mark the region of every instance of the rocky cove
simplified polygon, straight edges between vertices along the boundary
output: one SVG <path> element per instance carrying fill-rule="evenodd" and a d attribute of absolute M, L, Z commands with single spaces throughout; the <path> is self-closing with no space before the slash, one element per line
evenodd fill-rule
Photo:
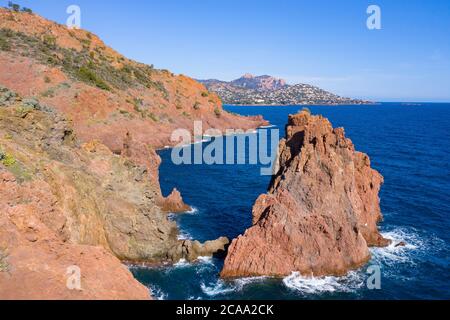
<path fill-rule="evenodd" d="M 219 99 L 200 84 L 185 76 L 178 76 L 127 59 L 105 45 L 95 36 L 83 30 L 71 30 L 33 14 L 0 9 L 0 31 L 2 40 L 9 44 L 0 51 L 0 88 L 1 202 L 0 240 L 2 261 L 0 277 L 0 297 L 7 299 L 149 299 L 148 290 L 137 282 L 120 262 L 147 263 L 175 263 L 181 259 L 194 260 L 199 256 L 206 256 L 223 249 L 228 239 L 201 242 L 178 239 L 177 225 L 168 219 L 168 211 L 185 211 L 188 207 L 175 189 L 169 197 L 162 197 L 158 179 L 159 157 L 155 151 L 170 144 L 170 133 L 177 127 L 190 128 L 194 119 L 201 119 L 206 127 L 250 129 L 266 123 L 259 117 L 243 117 L 224 112 Z M 81 271 L 83 291 L 68 290 L 66 268 L 76 265 Z M 108 274 L 113 270 L 117 275 L 112 279 Z"/>
<path fill-rule="evenodd" d="M 420 127 L 420 120 L 411 122 L 416 112 L 398 105 L 387 104 L 374 108 L 354 106 L 342 108 L 319 106 L 310 107 L 313 114 L 323 114 L 324 117 L 313 116 L 304 118 L 309 122 L 308 136 L 315 136 L 320 132 L 329 137 L 327 141 L 331 142 L 334 131 L 341 131 L 331 127 L 326 118 L 335 126 L 346 128 L 344 137 L 352 137 L 352 144 L 346 143 L 337 148 L 327 147 L 328 152 L 336 152 L 332 159 L 352 154 L 351 145 L 370 154 L 372 168 L 377 168 L 386 178 L 380 193 L 380 206 L 386 221 L 379 224 L 380 232 L 374 229 L 366 234 L 380 235 L 391 243 L 385 247 L 362 242 L 370 255 L 362 264 L 353 266 L 345 275 L 335 270 L 321 276 L 317 271 L 282 273 L 274 276 L 244 275 L 220 278 L 220 274 L 224 269 L 225 256 L 202 258 L 193 263 L 181 262 L 172 266 L 158 267 L 146 267 L 134 266 L 130 269 L 137 279 L 152 289 L 155 298 L 172 300 L 201 299 L 378 299 L 389 296 L 399 298 L 425 297 L 427 290 L 416 290 L 417 286 L 431 289 L 437 282 L 444 288 L 447 277 L 423 273 L 431 264 L 443 273 L 446 266 L 438 262 L 445 260 L 447 250 L 441 237 L 431 230 L 426 231 L 421 227 L 412 227 L 408 224 L 421 219 L 418 211 L 398 199 L 412 193 L 405 183 L 417 185 L 421 178 L 406 174 L 414 160 L 405 163 L 405 167 L 399 167 L 397 161 L 406 147 L 417 140 L 415 134 L 406 134 L 401 140 L 401 146 L 393 147 L 395 132 L 407 113 L 405 127 Z M 268 191 L 268 186 L 272 185 L 270 176 L 261 176 L 261 166 L 248 164 L 222 165 L 197 165 L 189 164 L 173 165 L 171 150 L 159 151 L 162 160 L 160 171 L 162 193 L 168 195 L 174 187 L 178 188 L 186 202 L 193 206 L 193 210 L 185 214 L 170 215 L 177 222 L 183 239 L 197 239 L 203 241 L 225 235 L 236 242 L 252 228 L 259 227 L 252 220 L 252 210 L 258 197 L 272 197 L 272 191 Z M 259 107 L 225 106 L 225 110 L 246 115 L 261 114 L 283 133 L 290 115 L 296 115 L 302 107 Z M 331 237 L 331 229 L 324 225 L 319 227 L 329 233 L 311 233 L 310 237 L 323 237 L 327 240 L 319 252 L 338 254 L 339 241 Z M 381 290 L 369 290 L 370 279 L 377 267 L 381 272 Z M 276 259 L 277 254 L 290 250 L 289 243 L 285 243 L 272 253 L 268 251 L 267 256 Z M 439 207 L 437 199 L 429 194 L 429 204 L 436 213 L 446 214 Z M 429 143 L 439 138 L 424 128 L 419 135 Z M 445 111 L 445 107 L 427 105 L 430 111 L 427 118 Z M 350 191 L 353 179 L 339 182 L 339 175 L 335 175 L 335 188 L 347 184 L 346 189 Z M 315 171 L 298 172 L 292 170 L 295 176 L 292 180 L 302 181 L 300 174 L 311 174 Z M 253 266 L 263 267 L 262 259 L 254 259 Z M 254 135 L 264 135 L 265 128 L 260 128 Z M 328 198 L 330 189 L 322 189 L 323 196 Z M 367 126 L 377 128 L 377 134 L 367 130 Z M 314 255 L 318 264 L 324 255 Z M 330 178 L 324 178 L 321 185 L 325 187 Z M 313 238 L 304 245 L 297 246 L 308 248 L 308 242 L 317 242 Z M 314 173 L 328 177 L 327 171 Z M 317 153 L 323 161 L 328 158 L 319 153 L 319 148 Z M 205 149 L 212 141 L 202 143 Z M 357 205 L 352 211 L 359 214 Z M 239 262 L 245 267 L 246 259 Z M 269 240 L 261 236 L 262 243 Z M 373 170 L 374 178 L 380 177 Z M 415 188 L 417 197 L 421 191 Z M 312 130 L 320 126 L 323 130 Z M 391 142 L 380 144 L 380 140 Z M 298 235 L 285 235 L 292 238 Z M 354 202 L 359 196 L 351 198 Z M 432 278 L 429 282 L 423 278 Z M 349 162 L 352 157 L 345 157 Z M 358 163 L 355 156 L 353 163 Z M 405 192 L 398 192 L 401 187 Z M 291 261 L 286 259 L 287 266 Z"/>
<path fill-rule="evenodd" d="M 71 122 L 58 112 L 31 99 L 24 99 L 9 89 L 1 88 L 2 167 L 2 178 L 3 222 L 2 243 L 6 244 L 8 256 L 8 270 L 0 277 L 4 298 L 33 298 L 37 287 L 47 287 L 50 300 L 62 296 L 66 298 L 145 298 L 145 290 L 132 282 L 129 273 L 122 268 L 124 283 L 116 282 L 114 286 L 126 285 L 130 287 L 120 295 L 108 290 L 109 282 L 104 278 L 97 278 L 100 271 L 90 265 L 96 260 L 108 261 L 110 253 L 124 262 L 138 264 L 175 263 L 181 260 L 193 261 L 224 251 L 229 241 L 225 237 L 203 243 L 187 239 L 180 240 L 176 225 L 167 218 L 167 213 L 185 212 L 191 208 L 182 201 L 180 193 L 175 189 L 165 198 L 157 191 L 151 189 L 151 182 L 144 167 L 136 165 L 126 157 L 131 139 L 129 133 L 124 141 L 124 149 L 120 155 L 116 155 L 98 141 L 79 143 L 71 126 Z M 238 266 L 249 262 L 254 265 L 260 262 L 259 257 L 252 263 L 252 252 L 258 249 L 264 249 L 264 245 L 254 247 L 241 258 L 236 258 L 236 241 L 232 244 L 222 272 L 223 277 L 235 276 L 276 275 L 273 271 L 235 273 L 229 265 L 230 261 Z M 84 288 L 81 296 L 76 295 L 82 291 L 64 290 L 62 286 L 64 276 L 58 274 L 58 264 L 69 261 L 83 270 Z M 310 127 L 316 128 L 317 119 L 304 112 L 290 119 L 290 124 L 299 126 L 287 131 L 297 133 Z M 375 235 L 367 239 L 377 239 L 374 244 L 388 244 L 376 232 L 376 223 L 381 219 L 375 203 L 375 211 L 367 213 L 359 223 L 364 229 L 369 223 Z M 353 264 L 323 272 L 311 269 L 311 274 L 345 274 L 348 270 L 359 266 L 368 260 L 368 250 L 361 249 L 361 258 Z M 365 243 L 358 230 L 359 226 L 344 221 L 337 233 L 344 234 L 342 228 L 351 228 L 358 236 L 357 245 Z M 44 268 L 39 274 L 53 274 L 54 279 L 43 279 L 30 270 L 30 265 L 43 264 Z M 264 254 L 273 261 L 263 262 L 264 266 L 278 266 L 275 259 L 281 252 L 278 248 L 272 259 L 268 249 Z M 302 269 L 293 265 L 278 274 L 285 275 Z M 30 290 L 22 290 L 15 287 L 23 281 L 29 282 Z M 279 170 L 286 166 L 283 150 L 279 155 Z M 52 260 L 51 254 L 57 254 L 51 267 L 39 259 Z M 329 254 L 318 270 L 327 270 Z M 90 252 L 101 247 L 105 250 L 100 255 Z M 69 254 L 76 250 L 80 244 L 80 257 Z M 350 243 L 338 250 L 360 250 L 351 248 Z M 292 134 L 280 145 L 281 151 L 284 143 L 291 143 Z M 300 261 L 307 261 L 315 254 L 311 252 Z M 351 141 L 342 146 L 352 152 Z M 372 187 L 375 193 L 371 198 L 377 200 L 377 188 Z M 108 273 L 110 266 L 105 264 L 103 272 Z M 340 145 L 339 140 L 332 140 L 331 145 Z M 322 125 L 330 130 L 331 126 L 325 121 Z M 339 215 L 332 215 L 329 222 L 334 224 L 333 219 Z M 314 131 L 310 140 L 317 141 Z M 303 151 L 302 156 L 309 157 L 309 152 Z M 260 219 L 254 212 L 254 223 Z M 117 259 L 115 268 L 120 268 L 120 263 Z M 303 248 L 303 244 L 291 244 Z M 292 211 L 293 219 L 298 214 Z M 284 239 L 280 236 L 274 239 Z"/>
<path fill-rule="evenodd" d="M 368 156 L 357 151 L 342 129 L 334 128 L 326 118 L 297 110 L 283 120 L 281 127 L 288 121 L 286 137 L 280 144 L 275 176 L 260 191 L 256 202 L 250 197 L 245 183 L 240 184 L 246 173 L 218 178 L 231 180 L 230 187 L 242 192 L 233 194 L 241 199 L 211 193 L 210 201 L 227 203 L 218 212 L 217 221 L 205 216 L 204 227 L 219 232 L 206 237 L 186 237 L 177 223 L 191 207 L 185 203 L 176 183 L 162 194 L 160 183 L 170 176 L 158 173 L 162 161 L 156 152 L 172 145 L 171 133 L 179 127 L 194 132 L 194 120 L 201 120 L 205 129 L 255 129 L 268 123 L 260 116 L 243 116 L 225 111 L 219 98 L 193 79 L 130 60 L 105 45 L 98 37 L 84 30 L 71 30 L 33 14 L 0 9 L 0 36 L 3 43 L 0 56 L 0 299 L 149 299 L 149 290 L 157 281 L 148 281 L 140 273 L 145 271 L 125 268 L 123 263 L 138 265 L 158 265 L 157 270 L 170 273 L 172 268 L 211 265 L 215 253 L 225 254 L 229 239 L 233 240 L 224 261 L 220 257 L 210 272 L 243 284 L 249 279 L 285 278 L 295 274 L 310 277 L 347 277 L 356 269 L 364 268 L 375 248 L 409 245 L 402 241 L 392 242 L 379 233 L 377 225 L 382 219 L 378 194 L 384 178 L 372 167 Z M 80 271 L 82 290 L 71 290 L 67 285 L 67 267 L 76 266 Z M 197 284 L 208 294 L 226 283 L 219 280 L 213 288 L 207 283 Z M 242 201 L 253 207 L 253 218 L 250 210 L 234 207 Z M 188 285 L 190 280 L 183 276 L 179 282 Z M 199 282 L 198 273 L 190 278 Z M 196 192 L 210 192 L 199 187 Z M 224 217 L 231 214 L 233 218 L 228 221 Z M 244 228 L 239 221 L 246 221 Z"/>

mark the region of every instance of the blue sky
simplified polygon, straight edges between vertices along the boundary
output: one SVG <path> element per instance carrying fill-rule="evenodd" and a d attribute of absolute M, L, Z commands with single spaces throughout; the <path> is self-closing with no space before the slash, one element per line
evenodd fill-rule
<path fill-rule="evenodd" d="M 373 99 L 380 101 L 450 101 L 450 0 L 347 0 L 343 1 L 321 0 L 132 0 L 125 1 L 85 0 L 15 0 L 19 3 L 50 19 L 63 23 L 67 20 L 66 8 L 73 3 L 79 5 L 82 13 L 82 27 L 100 36 L 106 43 L 127 56 L 133 59 L 196 78 L 214 78 L 229 80 L 236 78 L 245 73 L 268 74 L 284 78 L 290 83 L 309 83 L 345 96 Z M 368 30 L 366 26 L 366 9 L 371 3 L 380 6 L 382 15 L 382 30 Z M 2 0 L 4 6 L 8 1 Z"/>

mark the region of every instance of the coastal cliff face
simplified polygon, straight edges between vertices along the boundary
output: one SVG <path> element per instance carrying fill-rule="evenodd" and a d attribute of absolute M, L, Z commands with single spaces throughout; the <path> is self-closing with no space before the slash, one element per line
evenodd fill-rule
<path fill-rule="evenodd" d="M 136 282 L 126 268 L 121 265 L 120 260 L 138 263 L 176 262 L 181 259 L 192 261 L 201 256 L 208 256 L 223 250 L 229 239 L 223 238 L 202 244 L 196 241 L 178 240 L 178 230 L 176 224 L 168 219 L 167 213 L 156 204 L 159 194 L 152 182 L 145 166 L 138 166 L 125 157 L 113 154 L 108 148 L 96 140 L 83 144 L 78 141 L 69 120 L 63 115 L 34 100 L 23 99 L 10 90 L 0 87 L 0 246 L 5 267 L 0 274 L 0 298 L 67 298 L 132 299 L 148 297 L 148 291 Z M 65 285 L 65 269 L 73 265 L 80 267 L 86 288 L 79 292 L 68 290 Z M 30 281 L 25 292 L 22 287 L 24 281 Z M 110 272 L 115 272 L 113 281 Z M 48 286 L 50 290 L 42 290 Z"/>
<path fill-rule="evenodd" d="M 153 182 L 158 186 L 158 169 L 160 160 L 155 150 L 176 144 L 170 140 L 171 133 L 176 129 L 180 128 L 193 130 L 194 120 L 201 120 L 205 131 L 210 128 L 222 130 L 229 129 L 252 129 L 267 123 L 261 117 L 243 117 L 231 114 L 223 110 L 221 101 L 217 95 L 209 92 L 202 84 L 184 75 L 175 75 L 166 70 L 158 70 L 153 67 L 130 60 L 107 46 L 95 35 L 84 30 L 69 30 L 64 26 L 54 23 L 34 14 L 14 12 L 0 7 L 0 84 L 24 96 L 38 98 L 42 103 L 59 111 L 72 120 L 75 132 L 81 141 L 88 142 L 94 139 L 100 141 L 116 154 L 123 154 L 137 164 L 146 166 Z"/>
<path fill-rule="evenodd" d="M 370 259 L 369 246 L 385 246 L 390 242 L 382 237 L 377 228 L 377 224 L 382 219 L 378 195 L 383 179 L 381 175 L 370 167 L 370 161 L 368 156 L 355 150 L 353 143 L 345 137 L 343 128 L 334 129 L 328 120 L 320 116 L 311 116 L 306 110 L 296 115 L 290 116 L 286 130 L 286 139 L 282 140 L 279 147 L 279 166 L 270 186 L 268 194 L 262 195 L 257 199 L 253 209 L 253 226 L 231 243 L 221 276 L 226 277 L 261 276 L 285 276 L 297 271 L 306 276 L 343 275 L 351 269 L 358 268 Z"/>
<path fill-rule="evenodd" d="M 121 262 L 158 264 L 186 259 L 190 261 L 224 250 L 229 239 L 222 238 L 202 244 L 196 241 L 178 240 L 177 225 L 168 219 L 167 213 L 189 210 L 176 189 L 167 199 L 162 196 L 159 184 L 158 170 L 160 159 L 155 150 L 175 144 L 169 139 L 173 130 L 179 128 L 192 129 L 195 120 L 201 120 L 204 129 L 255 128 L 266 123 L 259 117 L 242 117 L 225 112 L 218 97 L 194 80 L 129 60 L 105 45 L 98 37 L 83 30 L 71 30 L 33 14 L 0 9 L 0 294 L 0 298 L 51 299 L 133 299 L 149 297 L 148 290 L 137 282 Z M 83 292 L 71 291 L 65 287 L 66 267 L 76 265 L 81 268 Z"/>

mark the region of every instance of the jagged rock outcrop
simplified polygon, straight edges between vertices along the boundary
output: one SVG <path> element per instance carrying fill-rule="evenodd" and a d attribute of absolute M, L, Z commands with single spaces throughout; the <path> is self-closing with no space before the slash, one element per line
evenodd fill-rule
<path fill-rule="evenodd" d="M 193 209 L 189 206 L 190 205 L 185 204 L 182 197 L 180 192 L 175 188 L 171 193 L 170 195 L 165 198 L 162 198 L 159 203 L 163 211 L 170 213 L 184 213 L 189 211 Z"/>
<path fill-rule="evenodd" d="M 370 167 L 370 161 L 367 155 L 356 151 L 352 142 L 346 138 L 342 128 L 334 129 L 328 120 L 320 116 L 311 116 L 306 110 L 298 114 L 290 116 L 286 131 L 286 139 L 282 140 L 279 147 L 279 167 L 271 183 L 268 194 L 260 195 L 253 208 L 253 226 L 231 243 L 221 276 L 223 277 L 260 276 L 260 275 L 285 276 L 297 271 L 306 276 L 341 275 L 366 263 L 370 257 L 368 246 L 386 246 L 389 242 L 378 233 L 377 224 L 382 219 L 378 195 L 383 179 L 381 175 Z"/>
<path fill-rule="evenodd" d="M 184 240 L 180 245 L 175 247 L 169 252 L 169 256 L 172 260 L 177 261 L 181 259 L 185 259 L 189 261 L 194 261 L 201 257 L 211 257 L 216 254 L 224 253 L 227 245 L 229 244 L 229 239 L 225 237 L 222 237 L 216 240 L 206 241 L 205 243 L 201 243 L 198 241 Z"/>

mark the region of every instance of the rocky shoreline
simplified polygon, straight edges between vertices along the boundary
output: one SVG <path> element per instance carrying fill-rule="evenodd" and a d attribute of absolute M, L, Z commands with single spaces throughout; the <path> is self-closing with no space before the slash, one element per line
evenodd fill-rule
<path fill-rule="evenodd" d="M 33 14 L 0 8 L 0 38 L 5 45 L 0 48 L 0 143 L 1 152 L 0 173 L 0 248 L 1 252 L 0 299 L 149 299 L 149 290 L 136 281 L 121 262 L 160 264 L 177 262 L 181 259 L 192 260 L 224 250 L 229 239 L 223 238 L 203 243 L 179 240 L 177 225 L 168 219 L 168 212 L 182 212 L 189 208 L 175 189 L 167 199 L 162 196 L 159 184 L 158 170 L 161 160 L 155 151 L 174 144 L 170 140 L 171 133 L 179 127 L 193 130 L 194 120 L 202 120 L 205 129 L 253 129 L 266 123 L 261 117 L 242 117 L 225 112 L 219 99 L 196 81 L 129 60 L 104 44 L 98 37 L 84 30 L 72 30 Z M 72 266 L 80 267 L 82 291 L 68 288 L 66 269 Z"/>
<path fill-rule="evenodd" d="M 225 112 L 219 98 L 193 79 L 130 60 L 105 45 L 98 37 L 84 30 L 72 30 L 28 12 L 14 12 L 0 7 L 0 39 L 4 44 L 0 52 L 0 299 L 150 299 L 149 290 L 133 278 L 123 263 L 157 265 L 172 264 L 181 260 L 194 261 L 200 257 L 224 253 L 230 241 L 224 237 L 202 243 L 194 240 L 178 240 L 178 226 L 167 217 L 170 212 L 182 213 L 190 209 L 176 189 L 167 197 L 163 197 L 160 187 L 158 170 L 161 160 L 156 151 L 175 144 L 170 139 L 172 131 L 182 127 L 194 132 L 194 121 L 201 120 L 204 129 L 254 129 L 267 124 L 262 117 L 245 117 Z M 376 224 L 381 220 L 378 193 L 383 177 L 370 167 L 369 157 L 356 151 L 341 129 L 333 129 L 327 120 L 304 112 L 289 119 L 287 139 L 280 144 L 279 172 L 273 179 L 269 193 L 258 198 L 253 211 L 254 226 L 231 244 L 222 273 L 223 277 L 266 275 L 282 276 L 295 270 L 308 275 L 341 274 L 366 262 L 369 257 L 367 246 L 382 246 L 388 242 L 379 235 Z M 67 270 L 79 270 L 80 288 L 73 288 L 67 283 L 75 275 Z"/>

